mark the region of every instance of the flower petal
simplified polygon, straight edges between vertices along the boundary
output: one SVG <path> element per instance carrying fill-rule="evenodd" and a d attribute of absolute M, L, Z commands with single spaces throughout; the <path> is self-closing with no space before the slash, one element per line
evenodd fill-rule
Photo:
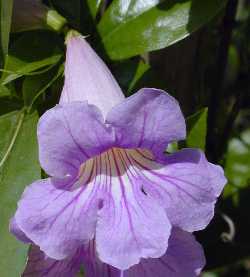
<path fill-rule="evenodd" d="M 19 227 L 16 221 L 15 217 L 13 217 L 10 221 L 9 227 L 9 231 L 14 235 L 15 235 L 16 238 L 24 243 L 30 243 L 33 242 L 29 239 L 27 237 L 24 233 Z"/>
<path fill-rule="evenodd" d="M 86 276 L 87 277 L 122 277 L 122 272 L 119 270 L 109 265 L 105 264 L 100 261 L 96 252 L 96 248 L 94 239 L 89 244 L 85 246 L 83 259 L 84 263 L 84 272 Z"/>
<path fill-rule="evenodd" d="M 204 154 L 200 151 L 195 149 L 185 149 L 167 157 L 165 165 L 156 163 L 152 158 L 141 151 L 131 152 L 130 159 L 132 159 L 137 168 L 136 172 L 144 182 L 144 189 L 146 193 L 150 195 L 160 203 L 165 206 L 168 216 L 172 225 L 177 226 L 189 232 L 197 231 L 206 227 L 214 215 L 214 207 L 217 199 L 226 183 L 226 179 L 221 167 L 212 164 L 207 161 Z"/>
<path fill-rule="evenodd" d="M 142 183 L 131 175 L 129 171 L 129 165 L 126 165 L 121 153 L 126 151 L 124 150 L 115 149 L 108 157 L 111 171 L 110 176 L 110 183 L 107 183 L 107 196 L 104 200 L 103 207 L 98 213 L 98 218 L 96 234 L 96 244 L 99 257 L 101 261 L 119 269 L 124 270 L 135 264 L 139 263 L 141 258 L 158 257 L 164 254 L 167 248 L 168 240 L 170 233 L 171 226 L 163 208 L 149 196 L 146 195 L 141 191 Z"/>
<path fill-rule="evenodd" d="M 34 244 L 38 245 L 45 254 L 52 258 L 60 260 L 74 254 L 76 250 L 81 245 L 94 237 L 99 202 L 98 197 L 97 187 L 94 182 L 87 185 L 89 186 L 83 186 L 73 191 L 61 190 L 52 185 L 51 179 L 46 179 L 35 182 L 24 191 L 22 198 L 18 204 L 18 208 L 15 215 L 16 222 L 21 231 L 25 234 L 28 239 L 32 240 Z"/>
<path fill-rule="evenodd" d="M 124 96 L 118 84 L 107 67 L 81 35 L 71 35 L 67 40 L 67 50 L 65 70 L 65 82 L 63 91 L 61 96 L 60 103 L 76 101 L 83 101 L 87 100 L 90 104 L 94 104 L 101 110 L 104 115 L 115 105 L 124 100 Z"/>
<path fill-rule="evenodd" d="M 76 102 L 68 104 L 59 105 L 51 109 L 44 114 L 39 121 L 38 130 L 39 154 L 40 162 L 42 167 L 50 176 L 63 177 L 68 174 L 75 176 L 78 172 L 80 165 L 85 161 L 93 156 L 97 155 L 108 148 L 114 139 L 113 136 L 112 130 L 104 125 L 103 118 L 99 110 L 95 106 L 89 105 L 85 102 Z"/>
<path fill-rule="evenodd" d="M 177 140 L 185 139 L 186 132 L 185 121 L 179 106 L 176 100 L 165 92 L 161 90 L 146 88 L 144 88 L 118 105 L 111 109 L 105 121 L 115 127 L 117 138 L 121 147 L 130 148 L 143 148 L 151 150 L 156 155 L 162 155 L 168 143 Z"/>
<path fill-rule="evenodd" d="M 200 273 L 205 264 L 205 259 L 203 251 L 201 245 L 195 240 L 194 236 L 184 231 L 174 228 L 169 240 L 169 246 L 165 255 L 160 258 L 156 259 L 143 259 L 140 264 L 136 265 L 128 270 L 124 272 L 123 277 L 136 277 L 140 276 L 149 277 L 155 276 L 160 277 L 192 277 L 199 276 Z"/>
<path fill-rule="evenodd" d="M 32 245 L 29 250 L 27 264 L 24 272 L 21 277 L 45 277 L 43 276 L 50 277 L 75 277 L 77 273 L 80 269 L 81 263 L 82 265 L 83 255 L 82 250 L 77 250 L 77 252 L 71 257 L 61 261 L 55 260 L 48 257 L 36 246 Z"/>
<path fill-rule="evenodd" d="M 192 277 L 199 276 L 200 273 L 205 264 L 205 259 L 203 250 L 200 244 L 195 239 L 194 235 L 177 228 L 173 228 L 169 240 L 169 245 L 166 253 L 162 257 L 153 259 L 142 259 L 139 264 L 135 265 L 127 270 L 121 271 L 107 264 L 102 263 L 95 253 L 94 244 L 91 242 L 84 253 L 84 266 L 86 277 L 140 277 L 138 276 L 151 277 L 155 276 L 158 277 Z"/>

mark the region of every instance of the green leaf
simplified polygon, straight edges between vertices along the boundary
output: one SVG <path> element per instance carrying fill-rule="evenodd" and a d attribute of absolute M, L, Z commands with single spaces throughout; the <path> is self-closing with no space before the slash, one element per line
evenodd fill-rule
<path fill-rule="evenodd" d="M 225 167 L 225 172 L 228 179 L 228 184 L 225 189 L 224 194 L 225 198 L 232 195 L 236 195 L 234 200 L 237 202 L 238 192 L 239 194 L 240 190 L 249 186 L 250 186 L 250 128 L 241 134 L 239 138 L 232 138 L 229 143 L 228 151 L 226 156 Z"/>
<path fill-rule="evenodd" d="M 149 65 L 143 61 L 138 57 L 136 57 L 136 58 L 123 61 L 115 64 L 112 69 L 116 79 L 118 80 L 118 82 L 126 96 L 128 96 L 134 88 L 137 83 L 148 69 L 149 69 Z"/>
<path fill-rule="evenodd" d="M 45 92 L 59 77 L 63 75 L 64 70 L 64 66 L 62 65 L 58 68 L 56 68 L 39 75 L 29 76 L 25 77 L 23 84 L 22 90 L 23 94 L 24 104 L 27 106 L 32 106 L 37 98 Z"/>
<path fill-rule="evenodd" d="M 178 142 L 171 142 L 173 143 L 169 143 L 165 152 L 168 153 L 176 153 L 174 152 L 178 151 L 179 147 Z"/>
<path fill-rule="evenodd" d="M 99 9 L 100 5 L 102 1 L 103 0 L 87 0 L 87 3 L 89 7 L 92 17 L 95 18 Z"/>
<path fill-rule="evenodd" d="M 30 63 L 26 63 L 14 57 L 8 56 L 7 61 L 6 70 L 1 81 L 3 85 L 5 85 L 14 80 L 25 75 L 30 75 L 28 74 L 37 70 L 45 67 L 48 66 L 45 71 L 45 72 L 51 68 L 50 66 L 53 65 L 53 66 L 58 63 L 61 57 L 61 55 L 55 55 L 48 58 L 35 62 Z"/>
<path fill-rule="evenodd" d="M 4 97 L 12 95 L 11 94 L 10 90 L 6 87 L 2 85 L 0 85 L 0 97 Z"/>
<path fill-rule="evenodd" d="M 30 32 L 20 37 L 12 46 L 9 54 L 7 58 L 5 63 L 4 72 L 1 79 L 1 84 L 4 85 L 20 77 L 25 75 L 36 74 L 38 70 L 46 71 L 58 63 L 62 56 L 62 54 L 58 46 L 57 40 L 54 34 L 49 32 L 37 32 L 39 33 Z M 50 42 L 48 46 L 48 41 Z"/>
<path fill-rule="evenodd" d="M 1 44 L 1 48 L 3 56 L 5 57 L 8 53 L 9 37 L 11 25 L 12 11 L 13 4 L 13 0 L 7 0 L 9 1 L 3 0 L 1 0 L 0 3 L 0 7 L 1 15 L 0 13 L 1 19 L 0 18 L 1 25 L 0 23 L 1 36 L 1 40 L 0 38 Z"/>
<path fill-rule="evenodd" d="M 10 112 L 15 111 L 17 110 L 22 109 L 23 105 L 22 101 L 13 97 L 1 97 L 0 100 L 0 116 Z M 0 138 L 2 135 L 2 133 L 0 133 Z"/>
<path fill-rule="evenodd" d="M 132 91 L 136 85 L 141 79 L 144 75 L 150 68 L 149 64 L 148 64 L 145 62 L 141 60 L 140 61 L 136 69 L 136 71 L 134 75 L 133 79 L 130 84 L 128 90 L 129 92 L 133 92 Z"/>
<path fill-rule="evenodd" d="M 206 23 L 212 18 L 224 7 L 226 0 L 210 0 L 206 1 L 196 0 L 169 0 L 163 1 L 155 0 L 151 1 L 137 0 L 130 0 L 126 1 L 120 0 L 114 0 L 107 11 L 104 15 L 98 27 L 102 42 L 107 52 L 112 59 L 122 59 L 150 51 L 160 49 L 168 46 L 186 37 Z"/>
<path fill-rule="evenodd" d="M 16 277 L 20 276 L 26 261 L 26 254 L 28 246 L 18 242 L 14 236 L 9 233 L 9 221 L 15 212 L 17 203 L 25 187 L 35 180 L 40 178 L 40 169 L 38 161 L 36 134 L 36 126 L 38 118 L 37 114 L 26 115 L 22 112 L 13 112 L 0 117 L 0 203 L 0 216 L 1 220 L 0 231 L 0 259 L 1 277 Z"/>
<path fill-rule="evenodd" d="M 207 129 L 207 115 L 208 111 L 206 107 L 193 115 L 187 118 L 187 131 L 188 133 L 186 141 L 186 146 L 189 147 L 199 148 L 203 150 L 205 150 L 206 139 Z"/>

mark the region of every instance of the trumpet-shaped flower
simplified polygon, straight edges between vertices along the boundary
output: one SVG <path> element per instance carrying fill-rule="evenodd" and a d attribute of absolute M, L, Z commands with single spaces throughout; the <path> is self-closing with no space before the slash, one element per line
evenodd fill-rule
<path fill-rule="evenodd" d="M 173 250 L 175 243 L 172 238 L 185 239 L 185 233 L 171 234 L 172 227 L 191 232 L 205 228 L 213 216 L 215 203 L 226 182 L 223 171 L 219 166 L 209 163 L 202 151 L 195 149 L 185 149 L 170 155 L 163 154 L 167 144 L 173 141 L 184 139 L 186 134 L 185 121 L 177 101 L 165 92 L 157 89 L 149 88 L 142 89 L 130 97 L 125 99 L 113 76 L 101 60 L 82 37 L 74 35 L 67 39 L 67 52 L 65 74 L 65 83 L 59 105 L 46 112 L 41 118 L 38 125 L 39 154 L 41 166 L 51 177 L 43 180 L 38 180 L 25 189 L 11 226 L 12 232 L 21 240 L 30 241 L 41 249 L 48 258 L 68 263 L 78 250 L 95 240 L 95 250 L 100 262 L 122 271 L 132 268 L 126 276 L 136 276 L 134 272 L 141 272 L 144 267 L 151 267 L 151 263 L 163 266 L 166 257 L 170 268 L 179 258 L 174 256 L 182 255 L 181 250 Z M 159 260 L 144 259 L 162 257 L 166 252 L 166 256 Z M 140 266 L 134 266 L 141 261 Z"/>

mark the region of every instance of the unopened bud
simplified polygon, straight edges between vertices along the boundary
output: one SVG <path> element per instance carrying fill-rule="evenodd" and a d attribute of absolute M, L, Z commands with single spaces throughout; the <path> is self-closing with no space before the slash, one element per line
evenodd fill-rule
<path fill-rule="evenodd" d="M 38 29 L 51 29 L 58 32 L 62 30 L 66 23 L 66 19 L 60 15 L 56 10 L 50 9 L 39 0 L 14 0 L 12 20 L 12 32 L 18 32 L 31 30 Z"/>

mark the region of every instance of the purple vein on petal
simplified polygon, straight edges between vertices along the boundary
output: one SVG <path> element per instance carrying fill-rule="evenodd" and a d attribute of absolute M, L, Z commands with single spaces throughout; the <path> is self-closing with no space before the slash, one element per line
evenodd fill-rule
<path fill-rule="evenodd" d="M 114 150 L 112 150 L 114 162 L 120 183 L 122 195 L 124 201 L 123 201 L 127 212 L 130 228 L 132 232 L 138 248 L 139 250 L 140 246 L 140 245 L 138 241 L 137 237 L 135 233 L 133 224 L 130 212 L 129 206 L 128 206 L 126 194 L 124 186 L 125 186 L 121 177 L 121 172 L 115 156 Z"/>

